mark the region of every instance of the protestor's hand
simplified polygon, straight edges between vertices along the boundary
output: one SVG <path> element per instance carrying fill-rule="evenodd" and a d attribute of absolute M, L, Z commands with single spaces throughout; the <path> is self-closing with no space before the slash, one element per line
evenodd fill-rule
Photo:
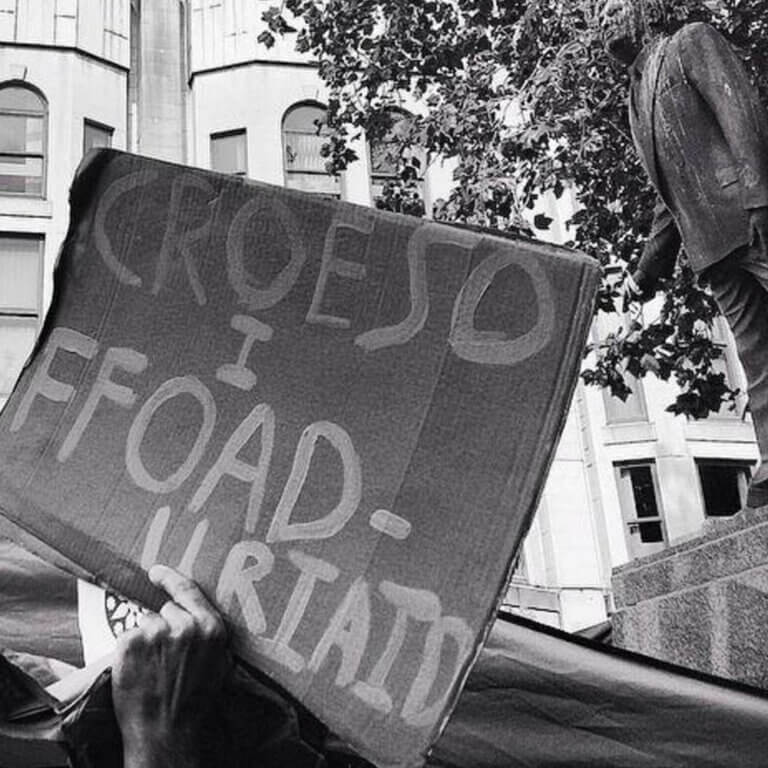
<path fill-rule="evenodd" d="M 761 242 L 764 250 L 768 248 L 768 207 L 762 207 L 750 210 L 750 241 L 753 245 Z"/>
<path fill-rule="evenodd" d="M 138 627 L 121 635 L 112 672 L 112 692 L 114 709 L 123 740 L 124 768 L 196 768 L 201 765 L 200 755 L 203 726 L 216 704 L 231 663 L 223 620 L 194 583 L 171 568 L 158 565 L 149 570 L 149 579 L 168 593 L 171 598 L 158 613 L 148 613 L 141 618 Z"/>

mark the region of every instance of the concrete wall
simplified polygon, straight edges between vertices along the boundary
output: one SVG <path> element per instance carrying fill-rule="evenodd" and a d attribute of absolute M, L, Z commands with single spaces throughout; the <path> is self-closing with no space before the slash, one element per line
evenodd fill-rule
<path fill-rule="evenodd" d="M 768 687 L 768 631 L 768 510 L 744 511 L 729 520 L 709 523 L 707 532 L 655 556 L 617 568 L 613 581 L 617 612 L 612 619 L 615 645 L 678 664 L 762 687 Z"/>
<path fill-rule="evenodd" d="M 129 67 L 129 30 L 130 0 L 104 0 L 85 2 L 74 0 L 1 0 L 0 5 L 0 41 L 7 43 L 22 43 L 28 45 L 39 45 L 77 48 L 83 52 L 106 60 L 122 67 Z"/>
<path fill-rule="evenodd" d="M 138 27 L 139 40 L 135 50 L 136 59 L 137 99 L 136 149 L 138 153 L 173 162 L 181 163 L 186 160 L 186 120 L 184 98 L 186 89 L 184 60 L 185 52 L 182 42 L 182 15 L 179 0 L 146 0 L 141 5 Z"/>
<path fill-rule="evenodd" d="M 277 38 L 274 47 L 268 48 L 257 40 L 259 34 L 267 28 L 261 19 L 263 12 L 278 4 L 269 0 L 191 0 L 188 4 L 191 58 L 191 68 L 193 72 L 240 64 L 256 60 L 286 63 L 309 62 L 309 56 L 297 52 L 292 37 Z"/>

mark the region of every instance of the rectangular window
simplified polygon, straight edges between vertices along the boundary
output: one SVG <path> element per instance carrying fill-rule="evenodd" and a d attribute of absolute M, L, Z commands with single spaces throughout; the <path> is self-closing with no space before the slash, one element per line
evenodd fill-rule
<path fill-rule="evenodd" d="M 747 489 L 751 473 L 750 464 L 720 460 L 696 460 L 705 513 L 706 517 L 726 517 L 734 515 L 742 509 L 746 500 Z"/>
<path fill-rule="evenodd" d="M 408 113 L 399 109 L 389 109 L 387 115 L 389 126 L 383 136 L 369 144 L 369 153 L 371 173 L 371 193 L 375 207 L 384 207 L 406 213 L 417 213 L 417 208 L 421 209 L 418 215 L 423 215 L 424 183 L 424 173 L 427 167 L 428 153 L 419 146 L 402 147 L 413 125 L 413 117 Z M 399 189 L 394 196 L 384 201 L 384 192 L 388 185 L 406 183 L 400 175 L 404 172 L 411 177 L 404 196 L 409 200 L 398 200 Z M 418 196 L 419 200 L 413 199 L 414 194 Z"/>
<path fill-rule="evenodd" d="M 35 196 L 42 196 L 43 162 L 42 158 L 12 156 L 0 153 L 0 187 L 4 193 Z"/>
<path fill-rule="evenodd" d="M 328 159 L 322 155 L 323 146 L 329 141 L 325 134 L 305 133 L 297 131 L 285 131 L 285 165 L 288 172 L 293 173 L 311 173 L 323 175 L 327 174 L 326 166 Z"/>
<path fill-rule="evenodd" d="M 638 557 L 653 553 L 666 546 L 666 534 L 661 509 L 654 461 L 644 461 L 616 465 L 618 491 L 622 514 L 626 527 L 627 540 L 630 557 Z"/>
<path fill-rule="evenodd" d="M 247 152 L 246 129 L 210 134 L 210 162 L 212 170 L 241 176 L 247 175 Z"/>
<path fill-rule="evenodd" d="M 402 170 L 398 173 L 398 166 L 387 154 L 387 147 L 381 144 L 375 144 L 370 147 L 371 177 L 371 194 L 374 207 L 420 216 L 424 215 L 425 184 L 424 175 L 426 164 L 426 153 L 415 150 L 406 154 Z M 407 182 L 400 176 L 403 169 L 411 175 L 411 180 Z M 418 168 L 412 164 L 414 155 L 418 161 Z M 389 198 L 385 193 L 389 186 L 390 190 Z"/>
<path fill-rule="evenodd" d="M 0 275 L 4 276 L 0 284 L 0 397 L 6 397 L 10 392 L 34 344 L 39 324 L 42 266 L 43 237 L 36 236 L 0 234 Z"/>
<path fill-rule="evenodd" d="M 602 389 L 606 416 L 606 423 L 610 425 L 635 422 L 648 422 L 647 411 L 642 381 L 626 373 L 625 380 L 632 392 L 625 401 L 612 395 L 607 389 Z"/>
<path fill-rule="evenodd" d="M 609 390 L 603 388 L 602 393 L 607 425 L 612 425 L 643 422 L 648 423 L 648 417 L 643 380 L 624 370 L 624 381 L 631 391 L 626 400 L 622 400 L 612 395 Z M 639 318 L 630 313 L 618 314 L 611 319 L 610 326 L 603 329 L 603 334 L 608 331 L 622 335 L 626 337 L 636 329 L 638 321 L 642 321 L 642 310 Z M 596 325 L 591 333 L 594 342 L 600 341 Z M 609 271 L 612 280 L 617 272 L 612 266 Z"/>
<path fill-rule="evenodd" d="M 3 116 L 2 150 L 7 153 L 22 154 L 42 154 L 43 148 L 43 116 L 20 115 L 8 114 Z"/>
<path fill-rule="evenodd" d="M 108 148 L 112 146 L 112 139 L 114 128 L 85 119 L 84 121 L 83 134 L 83 154 L 86 154 L 90 149 L 97 148 Z"/>

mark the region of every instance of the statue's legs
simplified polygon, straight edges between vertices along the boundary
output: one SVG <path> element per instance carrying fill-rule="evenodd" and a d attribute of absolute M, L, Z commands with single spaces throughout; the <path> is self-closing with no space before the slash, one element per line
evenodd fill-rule
<path fill-rule="evenodd" d="M 734 335 L 739 357 L 746 373 L 750 408 L 761 456 L 761 464 L 753 478 L 748 492 L 747 507 L 768 506 L 768 255 L 764 242 L 738 249 L 707 271 L 705 276 L 716 300 Z"/>

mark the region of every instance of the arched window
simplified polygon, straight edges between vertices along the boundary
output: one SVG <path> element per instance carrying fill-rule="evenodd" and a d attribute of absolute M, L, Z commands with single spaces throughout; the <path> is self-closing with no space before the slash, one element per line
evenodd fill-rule
<path fill-rule="evenodd" d="M 47 103 L 35 90 L 21 84 L 13 83 L 0 87 L 0 194 L 10 194 L 43 197 L 45 188 L 45 149 L 47 137 Z"/>
<path fill-rule="evenodd" d="M 327 158 L 322 155 L 321 148 L 328 141 L 327 114 L 326 109 L 317 103 L 302 103 L 293 106 L 286 113 L 282 122 L 285 180 L 286 187 L 336 198 L 340 197 L 339 177 L 328 173 L 326 169 Z"/>
<path fill-rule="evenodd" d="M 424 173 L 426 169 L 427 155 L 421 147 L 411 147 L 402 152 L 401 145 L 411 123 L 412 115 L 403 109 L 391 108 L 385 114 L 384 118 L 389 124 L 384 134 L 380 139 L 371 141 L 369 146 L 371 170 L 371 195 L 375 207 L 416 215 L 424 215 Z"/>

